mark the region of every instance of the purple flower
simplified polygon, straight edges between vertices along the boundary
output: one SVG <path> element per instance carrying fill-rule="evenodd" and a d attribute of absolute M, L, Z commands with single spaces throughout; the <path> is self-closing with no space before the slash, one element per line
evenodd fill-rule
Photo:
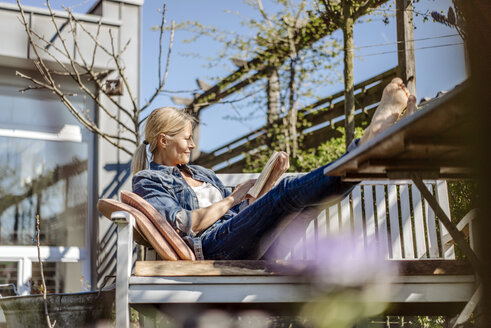
<path fill-rule="evenodd" d="M 307 251 L 311 254 L 316 254 L 313 262 L 309 269 L 309 273 L 314 279 L 313 281 L 315 285 L 323 290 L 327 290 L 338 287 L 354 287 L 359 288 L 370 284 L 385 285 L 391 282 L 397 274 L 397 267 L 392 263 L 384 258 L 374 243 L 370 242 L 366 245 L 359 239 L 351 236 L 343 235 L 331 235 L 320 239 L 316 242 L 314 241 L 307 243 Z"/>

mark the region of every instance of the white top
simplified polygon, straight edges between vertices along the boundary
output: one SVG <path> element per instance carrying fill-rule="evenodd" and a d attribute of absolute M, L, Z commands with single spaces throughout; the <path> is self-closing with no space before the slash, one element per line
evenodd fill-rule
<path fill-rule="evenodd" d="M 200 186 L 196 187 L 192 187 L 193 190 L 198 198 L 199 208 L 207 207 L 223 199 L 222 195 L 218 189 L 214 186 L 206 182 L 205 182 Z"/>

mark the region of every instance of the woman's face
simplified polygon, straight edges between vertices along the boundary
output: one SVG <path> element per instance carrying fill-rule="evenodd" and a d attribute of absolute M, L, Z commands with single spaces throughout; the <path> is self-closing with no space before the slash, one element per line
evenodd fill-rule
<path fill-rule="evenodd" d="M 189 163 L 191 150 L 195 148 L 195 146 L 192 135 L 192 127 L 190 122 L 188 122 L 185 128 L 177 134 L 173 136 L 161 135 L 163 147 L 162 156 L 163 164 L 170 166 L 175 166 L 179 164 L 185 164 Z"/>

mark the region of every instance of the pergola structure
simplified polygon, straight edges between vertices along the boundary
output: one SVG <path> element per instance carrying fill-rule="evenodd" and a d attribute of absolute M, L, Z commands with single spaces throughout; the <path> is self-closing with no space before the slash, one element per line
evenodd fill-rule
<path fill-rule="evenodd" d="M 233 60 L 238 69 L 212 86 L 199 79 L 196 80 L 199 88 L 204 91 L 200 94 L 195 94 L 193 98 L 171 97 L 176 104 L 185 105 L 187 110 L 195 115 L 200 123 L 199 117 L 201 111 L 255 82 L 269 76 L 277 64 L 272 63 L 269 54 L 274 52 L 276 62 L 282 63 L 288 58 L 290 54 L 288 45 L 279 44 L 271 49 L 267 49 L 249 61 Z M 397 73 L 403 80 L 412 94 L 416 96 L 416 83 L 415 66 L 413 10 L 412 0 L 396 0 L 397 38 L 398 64 Z M 301 38 L 299 43 L 295 45 L 296 49 L 303 49 L 332 33 L 342 26 L 328 17 L 317 17 L 298 29 L 294 34 L 308 36 L 307 38 Z M 367 7 L 375 8 L 387 2 L 387 0 L 374 0 L 365 2 Z M 192 159 L 203 165 L 208 159 L 201 159 L 199 149 L 194 149 Z M 199 125 L 197 125 L 193 136 L 199 147 Z M 220 149 L 209 152 L 214 153 Z M 355 20 L 360 17 L 354 17 Z"/>

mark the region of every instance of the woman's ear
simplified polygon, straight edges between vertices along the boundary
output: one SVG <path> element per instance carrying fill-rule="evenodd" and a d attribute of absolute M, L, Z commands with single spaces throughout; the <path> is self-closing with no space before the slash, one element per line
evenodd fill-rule
<path fill-rule="evenodd" d="M 168 143 L 168 139 L 165 134 L 161 133 L 162 134 L 159 134 L 158 138 L 158 142 L 161 147 L 165 149 Z"/>

